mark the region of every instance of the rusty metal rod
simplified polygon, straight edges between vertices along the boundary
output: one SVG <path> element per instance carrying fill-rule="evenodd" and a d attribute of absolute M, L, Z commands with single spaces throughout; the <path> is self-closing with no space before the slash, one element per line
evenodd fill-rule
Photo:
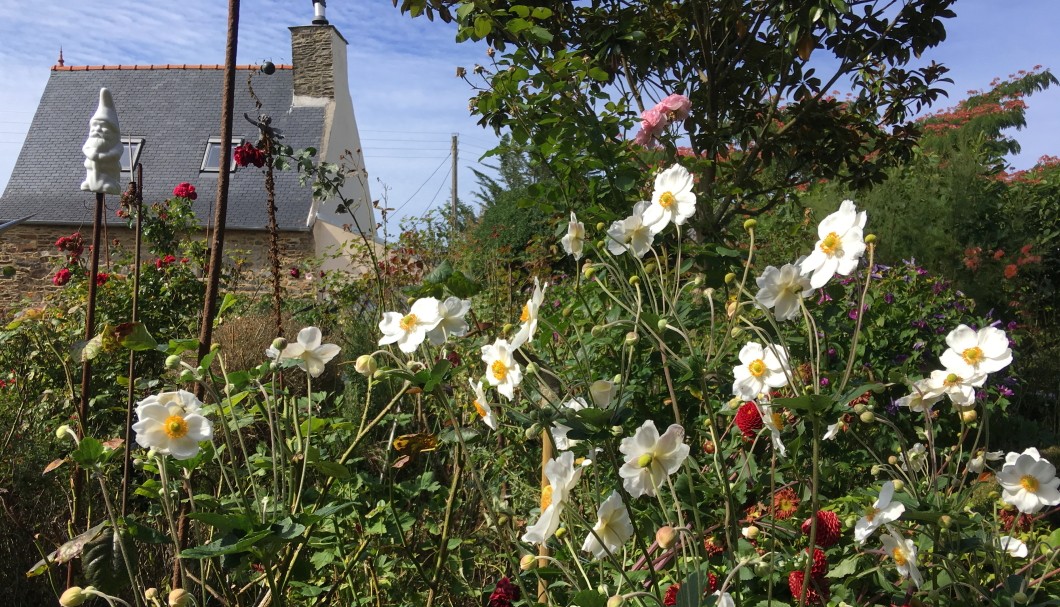
<path fill-rule="evenodd" d="M 128 485 L 131 474 L 132 422 L 135 397 L 135 351 L 129 350 L 127 404 L 125 434 L 122 489 L 121 502 L 121 514 L 123 518 L 127 515 Z M 135 231 L 133 285 L 131 315 L 131 322 L 138 322 L 138 305 L 141 255 L 143 184 L 143 174 L 142 165 L 137 163 L 136 169 L 137 173 L 135 182 L 129 184 L 136 189 L 133 198 L 135 206 L 136 218 Z"/>

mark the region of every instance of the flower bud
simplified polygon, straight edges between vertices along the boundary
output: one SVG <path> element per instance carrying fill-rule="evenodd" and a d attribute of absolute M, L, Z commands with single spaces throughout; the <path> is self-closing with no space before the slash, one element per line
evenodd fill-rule
<path fill-rule="evenodd" d="M 373 373 L 373 378 L 377 379 L 381 379 L 382 378 L 386 375 L 385 371 L 381 370 L 378 370 Z"/>
<path fill-rule="evenodd" d="M 710 455 L 716 453 L 716 447 L 714 442 L 710 440 L 705 440 L 702 447 L 704 453 Z"/>
<path fill-rule="evenodd" d="M 540 424 L 534 423 L 526 429 L 524 434 L 526 439 L 528 440 L 532 439 L 538 435 L 541 431 Z"/>
<path fill-rule="evenodd" d="M 81 605 L 92 596 L 84 589 L 78 586 L 71 586 L 63 592 L 59 599 L 59 602 L 62 607 L 77 607 Z"/>
<path fill-rule="evenodd" d="M 582 274 L 585 279 L 590 279 L 595 273 L 595 268 L 590 262 L 586 262 L 583 267 Z"/>
<path fill-rule="evenodd" d="M 874 234 L 869 234 L 865 236 L 864 241 L 867 244 L 871 244 L 877 241 L 877 236 Z"/>
<path fill-rule="evenodd" d="M 859 415 L 860 419 L 863 423 L 870 424 L 875 421 L 875 415 L 873 411 L 869 410 L 865 410 Z"/>
<path fill-rule="evenodd" d="M 602 249 L 606 247 L 606 241 L 604 240 L 597 240 L 596 243 L 597 248 Z"/>
<path fill-rule="evenodd" d="M 165 361 L 165 366 L 167 369 L 174 370 L 180 368 L 182 359 L 179 355 L 174 354 L 167 357 Z"/>
<path fill-rule="evenodd" d="M 194 382 L 196 378 L 195 373 L 189 369 L 185 369 L 179 376 L 179 381 L 183 382 L 188 383 Z"/>
<path fill-rule="evenodd" d="M 190 607 L 193 605 L 191 596 L 182 588 L 173 589 L 169 594 L 168 599 L 168 607 Z"/>
<path fill-rule="evenodd" d="M 1013 601 L 1018 604 L 1025 604 L 1029 601 L 1029 597 L 1023 592 L 1017 592 L 1013 594 Z"/>
<path fill-rule="evenodd" d="M 74 434 L 70 426 L 64 424 L 58 427 L 55 432 L 55 437 L 60 440 L 66 439 L 67 435 Z"/>
<path fill-rule="evenodd" d="M 974 409 L 967 410 L 961 411 L 960 416 L 962 422 L 966 424 L 974 423 L 977 419 L 977 411 Z"/>
<path fill-rule="evenodd" d="M 511 323 L 505 323 L 502 327 L 502 334 L 507 334 L 511 332 L 514 327 L 515 326 Z"/>
<path fill-rule="evenodd" d="M 555 535 L 556 539 L 562 539 L 567 533 L 567 529 L 564 527 L 560 527 L 556 530 Z"/>
<path fill-rule="evenodd" d="M 660 318 L 657 323 L 657 330 L 660 332 L 664 332 L 668 325 L 667 318 Z"/>
<path fill-rule="evenodd" d="M 939 519 L 939 523 L 942 528 L 947 529 L 951 527 L 953 523 L 953 519 L 948 515 L 942 515 Z"/>
<path fill-rule="evenodd" d="M 640 277 L 637 275 L 633 275 L 629 277 L 628 282 L 631 286 L 635 286 L 639 285 L 640 281 Z"/>
<path fill-rule="evenodd" d="M 760 530 L 757 526 L 752 525 L 747 527 L 743 528 L 741 532 L 744 537 L 749 540 L 753 540 L 759 536 Z"/>
<path fill-rule="evenodd" d="M 736 278 L 737 277 L 735 273 L 730 272 L 725 275 L 724 280 L 725 284 L 731 284 Z"/>
<path fill-rule="evenodd" d="M 744 329 L 738 327 L 732 327 L 730 332 L 730 336 L 735 339 L 740 337 L 744 333 Z"/>
<path fill-rule="evenodd" d="M 698 287 L 702 285 L 705 281 L 705 276 L 701 273 L 696 273 L 692 279 L 692 283 L 694 287 Z"/>
<path fill-rule="evenodd" d="M 904 481 L 895 478 L 892 482 L 895 492 L 901 492 L 904 488 Z"/>
<path fill-rule="evenodd" d="M 593 337 L 600 337 L 603 333 L 605 331 L 605 327 L 601 325 L 596 325 L 592 327 L 590 332 Z"/>
<path fill-rule="evenodd" d="M 612 436 L 619 437 L 623 435 L 624 433 L 623 427 L 619 425 L 615 425 L 610 428 Z"/>
<path fill-rule="evenodd" d="M 288 340 L 282 337 L 277 337 L 271 342 L 271 347 L 278 351 L 282 352 L 286 348 L 288 344 Z"/>
<path fill-rule="evenodd" d="M 145 590 L 144 596 L 148 601 L 153 601 L 159 598 L 159 592 L 157 588 L 152 587 Z"/>
<path fill-rule="evenodd" d="M 564 318 L 568 318 L 572 315 L 573 311 L 573 307 L 572 306 L 568 306 L 563 309 L 561 314 Z"/>
<path fill-rule="evenodd" d="M 638 334 L 634 331 L 630 331 L 625 335 L 624 342 L 625 346 L 632 346 L 638 342 L 639 338 Z"/>
<path fill-rule="evenodd" d="M 366 377 L 370 377 L 374 375 L 378 368 L 377 362 L 371 354 L 365 354 L 358 357 L 355 362 L 355 368 L 356 372 Z"/>
<path fill-rule="evenodd" d="M 894 466 L 898 464 L 898 457 L 893 455 L 888 457 L 888 464 Z"/>
<path fill-rule="evenodd" d="M 765 559 L 762 559 L 755 563 L 753 567 L 755 574 L 761 577 L 768 576 L 773 570 L 772 563 Z"/>
<path fill-rule="evenodd" d="M 604 222 L 598 222 L 596 225 L 596 229 L 599 230 L 604 230 L 606 226 Z"/>
<path fill-rule="evenodd" d="M 526 554 L 521 558 L 520 563 L 520 570 L 524 571 L 528 571 L 536 567 L 538 559 L 534 555 Z"/>
<path fill-rule="evenodd" d="M 865 405 L 861 403 L 857 403 L 853 408 L 855 413 L 859 414 L 863 413 L 866 409 Z"/>
<path fill-rule="evenodd" d="M 667 549 L 674 545 L 678 535 L 672 526 L 666 525 L 658 529 L 655 536 L 656 541 L 661 548 Z"/>
<path fill-rule="evenodd" d="M 218 343 L 212 343 L 210 347 L 210 352 L 215 352 L 221 349 L 221 345 Z"/>
<path fill-rule="evenodd" d="M 743 224 L 743 228 L 747 231 L 752 231 L 756 227 L 757 223 L 756 219 L 751 218 L 746 220 Z"/>
<path fill-rule="evenodd" d="M 622 607 L 625 603 L 625 597 L 622 595 L 612 595 L 608 600 L 605 607 Z"/>
<path fill-rule="evenodd" d="M 644 270 L 645 274 L 652 274 L 657 271 L 658 265 L 654 260 L 644 265 Z"/>
<path fill-rule="evenodd" d="M 538 365 L 534 362 L 529 362 L 525 368 L 526 375 L 530 376 L 533 375 L 537 375 L 539 371 Z"/>

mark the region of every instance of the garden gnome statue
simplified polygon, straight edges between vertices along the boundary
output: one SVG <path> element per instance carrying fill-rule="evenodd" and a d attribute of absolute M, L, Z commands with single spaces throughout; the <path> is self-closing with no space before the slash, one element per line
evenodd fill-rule
<path fill-rule="evenodd" d="M 103 87 L 100 91 L 99 105 L 91 119 L 89 135 L 82 149 L 86 157 L 84 165 L 87 170 L 86 180 L 81 184 L 81 190 L 104 194 L 119 195 L 121 191 L 119 184 L 121 168 L 120 161 L 123 151 L 117 115 L 110 91 Z"/>

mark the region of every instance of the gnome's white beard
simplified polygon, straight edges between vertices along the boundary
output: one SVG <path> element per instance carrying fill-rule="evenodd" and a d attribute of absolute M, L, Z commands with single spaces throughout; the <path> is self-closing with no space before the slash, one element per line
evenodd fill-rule
<path fill-rule="evenodd" d="M 117 138 L 104 136 L 100 135 L 94 128 L 85 143 L 82 150 L 87 158 L 97 161 L 115 157 L 120 158 L 122 152 L 121 147 L 121 143 Z"/>

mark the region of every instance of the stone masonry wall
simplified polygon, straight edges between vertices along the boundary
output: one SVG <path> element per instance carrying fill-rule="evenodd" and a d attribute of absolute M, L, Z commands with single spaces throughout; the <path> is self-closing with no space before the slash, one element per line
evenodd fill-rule
<path fill-rule="evenodd" d="M 54 245 L 59 237 L 68 236 L 77 230 L 69 226 L 30 226 L 22 225 L 0 233 L 0 314 L 0 323 L 6 323 L 10 312 L 19 307 L 24 300 L 37 301 L 46 293 L 60 288 L 52 284 L 51 277 L 63 261 L 63 254 Z M 259 231 L 229 230 L 225 236 L 225 256 L 230 262 L 237 259 L 239 272 L 235 291 L 246 294 L 266 296 L 271 294 L 271 279 L 268 269 L 268 233 Z M 302 277 L 295 279 L 288 274 L 292 266 L 300 267 L 315 254 L 311 233 L 305 232 L 286 232 L 280 234 L 281 264 L 285 289 L 289 295 L 306 295 L 314 288 Z M 123 250 L 131 254 L 134 244 L 133 231 L 123 227 L 108 226 L 104 234 L 100 262 L 101 272 L 110 272 L 107 261 L 108 253 L 115 262 Z M 80 231 L 86 243 L 86 258 L 91 237 L 91 228 Z M 141 257 L 146 263 L 154 260 L 144 245 Z M 195 238 L 205 238 L 204 233 Z"/>
<path fill-rule="evenodd" d="M 332 52 L 332 26 L 300 26 L 290 28 L 292 35 L 292 55 L 294 92 L 295 96 L 305 96 L 330 99 L 335 97 Z"/>

